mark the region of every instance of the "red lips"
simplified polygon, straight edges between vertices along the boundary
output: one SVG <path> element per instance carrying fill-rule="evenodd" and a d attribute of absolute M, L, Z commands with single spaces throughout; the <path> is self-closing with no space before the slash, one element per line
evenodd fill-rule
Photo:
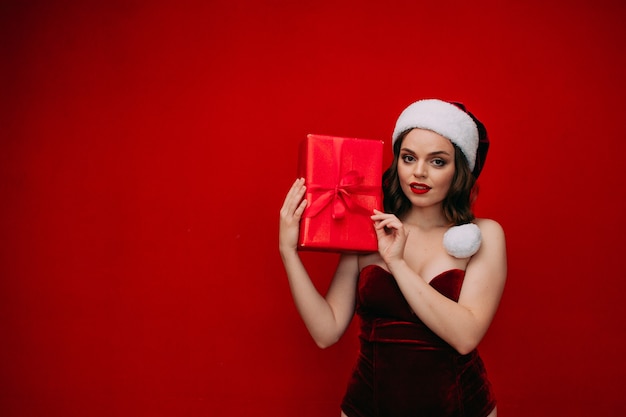
<path fill-rule="evenodd" d="M 424 194 L 428 192 L 431 188 L 428 185 L 420 183 L 411 183 L 410 186 L 411 191 L 416 194 Z"/>

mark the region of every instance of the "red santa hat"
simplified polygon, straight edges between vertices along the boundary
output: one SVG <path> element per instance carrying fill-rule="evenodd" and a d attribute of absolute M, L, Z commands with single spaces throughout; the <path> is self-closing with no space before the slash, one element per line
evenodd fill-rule
<path fill-rule="evenodd" d="M 399 115 L 392 137 L 392 146 L 401 134 L 406 131 L 415 128 L 428 129 L 445 137 L 460 148 L 467 160 L 469 167 L 476 179 L 483 168 L 489 145 L 489 141 L 486 130 L 483 124 L 465 108 L 463 104 L 455 102 L 448 102 L 437 99 L 423 99 L 410 105 Z"/>

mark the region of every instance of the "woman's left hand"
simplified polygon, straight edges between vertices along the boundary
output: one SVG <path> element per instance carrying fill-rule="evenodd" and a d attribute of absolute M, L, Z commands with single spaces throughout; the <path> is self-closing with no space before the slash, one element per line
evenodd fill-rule
<path fill-rule="evenodd" d="M 408 234 L 401 221 L 394 214 L 389 214 L 374 210 L 374 215 L 370 217 L 374 221 L 374 225 L 377 236 L 379 253 L 387 265 L 395 261 L 402 260 L 404 256 L 404 251 Z"/>

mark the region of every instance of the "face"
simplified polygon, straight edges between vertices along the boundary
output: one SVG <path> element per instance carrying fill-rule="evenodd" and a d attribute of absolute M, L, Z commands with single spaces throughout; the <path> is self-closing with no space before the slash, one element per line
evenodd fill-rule
<path fill-rule="evenodd" d="M 431 131 L 422 129 L 413 129 L 404 137 L 401 147 L 398 163 L 398 177 L 403 191 L 414 206 L 425 207 L 440 204 L 448 194 L 455 172 L 455 152 L 454 147 L 450 141 L 444 137 Z"/>

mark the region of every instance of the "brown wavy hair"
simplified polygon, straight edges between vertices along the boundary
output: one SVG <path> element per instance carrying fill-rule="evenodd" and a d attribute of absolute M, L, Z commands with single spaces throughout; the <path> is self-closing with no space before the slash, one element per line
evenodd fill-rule
<path fill-rule="evenodd" d="M 471 208 L 477 194 L 476 180 L 469 168 L 466 157 L 459 148 L 453 144 L 455 151 L 455 171 L 449 191 L 443 202 L 443 208 L 445 216 L 450 223 L 456 225 L 468 223 L 476 219 Z M 411 129 L 401 134 L 395 142 L 393 147 L 394 159 L 390 166 L 383 174 L 383 204 L 385 212 L 394 214 L 401 219 L 411 208 L 411 203 L 402 190 L 398 176 L 398 163 L 403 139 Z"/>

